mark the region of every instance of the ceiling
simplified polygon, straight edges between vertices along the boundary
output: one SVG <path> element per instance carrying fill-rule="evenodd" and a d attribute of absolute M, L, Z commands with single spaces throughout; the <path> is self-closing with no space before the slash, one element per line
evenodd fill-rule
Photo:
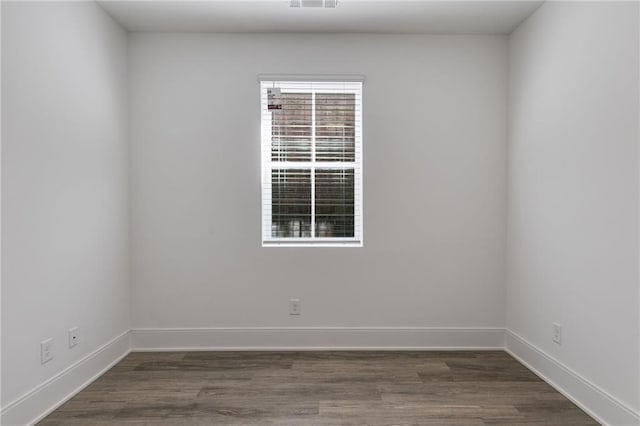
<path fill-rule="evenodd" d="M 181 32 L 288 32 L 353 33 L 483 34 L 508 34 L 544 2 L 523 0 L 505 1 L 466 1 L 444 0 L 439 1 L 371 0 L 340 0 L 336 9 L 308 8 L 289 8 L 289 0 L 224 0 L 197 1 L 187 0 L 177 1 L 155 0 L 97 0 L 103 9 L 130 31 Z"/>

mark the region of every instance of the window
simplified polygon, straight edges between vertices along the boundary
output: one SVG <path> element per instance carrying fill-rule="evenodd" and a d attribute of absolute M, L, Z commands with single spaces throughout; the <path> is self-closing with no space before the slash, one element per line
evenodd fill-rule
<path fill-rule="evenodd" d="M 272 79 L 261 79 L 262 208 L 262 236 L 263 246 L 279 245 L 326 246 L 362 246 L 362 81 L 281 81 Z"/>

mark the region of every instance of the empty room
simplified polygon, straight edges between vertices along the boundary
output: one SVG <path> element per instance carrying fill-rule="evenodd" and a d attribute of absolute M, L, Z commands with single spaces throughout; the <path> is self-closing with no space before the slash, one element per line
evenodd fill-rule
<path fill-rule="evenodd" d="M 335 425 L 532 426 L 640 426 L 640 2 L 636 1 L 144 0 L 2 1 L 1 6 L 1 426 L 76 426 Z"/>

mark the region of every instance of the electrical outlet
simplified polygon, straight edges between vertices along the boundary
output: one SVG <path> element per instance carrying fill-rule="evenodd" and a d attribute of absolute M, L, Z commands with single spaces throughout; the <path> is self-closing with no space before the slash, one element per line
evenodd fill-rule
<path fill-rule="evenodd" d="M 75 347 L 78 343 L 78 327 L 73 327 L 68 330 L 69 348 L 71 348 Z"/>
<path fill-rule="evenodd" d="M 562 327 L 561 325 L 557 323 L 553 323 L 552 326 L 552 338 L 553 342 L 559 345 L 563 344 L 562 343 Z"/>
<path fill-rule="evenodd" d="M 41 342 L 41 364 L 45 364 L 47 362 L 53 359 L 53 340 L 54 339 L 50 338 Z"/>
<path fill-rule="evenodd" d="M 299 299 L 290 299 L 289 304 L 289 314 L 292 315 L 300 315 L 301 313 L 301 303 Z"/>

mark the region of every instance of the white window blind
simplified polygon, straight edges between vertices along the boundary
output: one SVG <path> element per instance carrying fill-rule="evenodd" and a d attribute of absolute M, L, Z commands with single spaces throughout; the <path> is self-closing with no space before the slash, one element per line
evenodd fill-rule
<path fill-rule="evenodd" d="M 262 246 L 279 245 L 362 246 L 362 81 L 306 81 L 269 79 L 260 81 L 261 101 L 262 193 Z M 269 109 L 268 93 L 273 96 L 278 109 Z"/>

